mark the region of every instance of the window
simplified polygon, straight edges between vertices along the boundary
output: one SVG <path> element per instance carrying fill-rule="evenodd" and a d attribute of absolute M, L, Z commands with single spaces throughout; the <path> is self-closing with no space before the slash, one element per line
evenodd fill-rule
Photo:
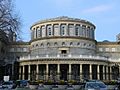
<path fill-rule="evenodd" d="M 65 34 L 65 25 L 62 25 L 61 28 L 61 35 L 64 36 Z"/>
<path fill-rule="evenodd" d="M 42 42 L 41 44 L 42 48 L 44 46 Z"/>
<path fill-rule="evenodd" d="M 41 29 L 38 27 L 36 28 L 37 32 L 37 37 L 41 37 Z"/>
<path fill-rule="evenodd" d="M 50 46 L 50 43 L 47 43 L 47 46 Z"/>
<path fill-rule="evenodd" d="M 12 48 L 11 47 L 10 52 L 14 52 L 15 50 L 16 49 Z"/>
<path fill-rule="evenodd" d="M 65 46 L 65 42 L 62 42 L 62 46 Z"/>
<path fill-rule="evenodd" d="M 103 51 L 103 48 L 99 48 L 99 51 Z"/>
<path fill-rule="evenodd" d="M 84 25 L 82 25 L 83 35 L 84 36 L 86 36 L 86 26 Z"/>
<path fill-rule="evenodd" d="M 79 27 L 75 27 L 75 35 L 78 36 L 79 36 Z"/>
<path fill-rule="evenodd" d="M 50 24 L 48 27 L 47 25 L 47 36 L 51 36 L 52 34 L 52 29 Z"/>
<path fill-rule="evenodd" d="M 74 43 L 70 42 L 70 46 L 74 45 L 72 44 Z"/>
<path fill-rule="evenodd" d="M 17 50 L 17 52 L 21 52 L 22 50 L 22 49 L 18 47 Z"/>
<path fill-rule="evenodd" d="M 107 51 L 109 51 L 109 48 L 104 49 Z"/>
<path fill-rule="evenodd" d="M 66 54 L 67 52 L 67 50 L 61 50 L 61 54 Z"/>
<path fill-rule="evenodd" d="M 77 45 L 79 46 L 80 44 L 78 41 Z"/>
<path fill-rule="evenodd" d="M 27 48 L 23 48 L 23 51 L 27 51 L 28 49 Z"/>
<path fill-rule="evenodd" d="M 116 52 L 116 48 L 112 48 L 113 53 L 115 50 Z"/>
<path fill-rule="evenodd" d="M 56 41 L 54 44 L 54 46 L 57 46 L 58 45 Z"/>

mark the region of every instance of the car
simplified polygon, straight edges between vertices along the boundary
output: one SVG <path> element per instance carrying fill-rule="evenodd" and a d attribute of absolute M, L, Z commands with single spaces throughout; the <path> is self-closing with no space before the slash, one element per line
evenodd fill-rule
<path fill-rule="evenodd" d="M 43 84 L 39 84 L 38 89 L 39 90 L 45 90 L 45 88 Z"/>
<path fill-rule="evenodd" d="M 107 86 L 101 81 L 90 81 L 92 82 L 88 81 L 90 82 L 86 82 L 86 85 L 85 83 L 82 89 L 83 90 L 107 90 Z"/>
<path fill-rule="evenodd" d="M 120 78 L 117 79 L 117 84 L 120 84 Z"/>
<path fill-rule="evenodd" d="M 52 90 L 59 90 L 59 89 L 58 85 L 53 85 L 51 89 Z"/>
<path fill-rule="evenodd" d="M 68 85 L 65 90 L 75 90 L 73 86 L 72 85 Z"/>
<path fill-rule="evenodd" d="M 5 88 L 10 89 L 14 89 L 16 86 L 14 82 L 12 81 L 5 81 L 7 82 L 3 82 L 2 87 L 3 88 L 4 88 L 7 89 Z"/>

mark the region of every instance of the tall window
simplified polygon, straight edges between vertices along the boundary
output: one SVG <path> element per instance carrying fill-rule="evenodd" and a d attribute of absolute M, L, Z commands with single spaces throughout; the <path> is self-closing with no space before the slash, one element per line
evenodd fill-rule
<path fill-rule="evenodd" d="M 75 35 L 78 36 L 79 36 L 79 26 L 76 26 L 75 29 Z"/>
<path fill-rule="evenodd" d="M 64 36 L 65 34 L 65 25 L 62 25 L 61 28 L 61 35 Z"/>
<path fill-rule="evenodd" d="M 84 25 L 82 25 L 83 35 L 85 38 L 86 34 L 86 26 Z"/>
<path fill-rule="evenodd" d="M 47 36 L 51 36 L 52 34 L 52 29 L 50 25 L 48 26 L 47 27 Z"/>
<path fill-rule="evenodd" d="M 74 36 L 74 25 L 73 24 L 69 24 L 68 27 L 69 34 L 70 36 Z"/>
<path fill-rule="evenodd" d="M 36 28 L 37 32 L 37 37 L 41 37 L 41 31 L 39 27 Z"/>

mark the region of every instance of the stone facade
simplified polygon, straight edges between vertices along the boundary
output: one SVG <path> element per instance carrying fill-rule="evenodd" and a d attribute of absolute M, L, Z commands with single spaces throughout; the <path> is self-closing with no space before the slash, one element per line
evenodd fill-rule
<path fill-rule="evenodd" d="M 50 80 L 48 79 L 55 80 L 80 80 L 84 78 L 92 79 L 105 80 L 112 80 L 117 79 L 120 75 L 120 46 L 119 41 L 113 42 L 106 41 L 102 42 L 96 41 L 94 37 L 95 27 L 96 29 L 95 25 L 88 21 L 80 19 L 67 17 L 63 16 L 64 17 L 59 17 L 40 21 L 32 25 L 30 29 L 31 29 L 31 38 L 30 42 L 23 42 L 19 43 L 19 42 L 12 43 L 9 47 L 9 51 L 8 56 L 10 57 L 15 56 L 19 62 L 19 79 L 38 80 Z"/>

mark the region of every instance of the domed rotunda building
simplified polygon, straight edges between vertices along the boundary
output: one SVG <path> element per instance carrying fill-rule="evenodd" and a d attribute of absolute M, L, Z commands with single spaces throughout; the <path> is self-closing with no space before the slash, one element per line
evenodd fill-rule
<path fill-rule="evenodd" d="M 20 55 L 20 61 L 19 59 L 20 64 L 19 71 L 19 79 L 36 80 L 80 80 L 85 78 L 89 79 L 108 80 L 112 80 L 118 77 L 119 77 L 120 73 L 119 64 L 120 66 L 120 43 L 116 41 L 117 42 L 111 42 L 107 41 L 99 42 L 95 40 L 95 30 L 96 28 L 94 24 L 88 21 L 76 18 L 72 18 L 64 16 L 61 17 L 53 18 L 39 21 L 31 26 L 31 40 L 27 46 L 29 49 L 28 53 L 24 55 L 24 54 Z"/>

